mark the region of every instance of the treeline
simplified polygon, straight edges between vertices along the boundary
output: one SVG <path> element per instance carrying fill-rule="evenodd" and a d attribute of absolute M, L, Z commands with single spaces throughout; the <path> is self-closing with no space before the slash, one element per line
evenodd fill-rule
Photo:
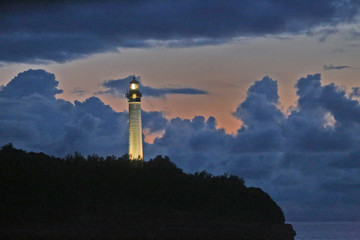
<path fill-rule="evenodd" d="M 247 223 L 284 223 L 284 216 L 281 210 L 273 200 L 259 188 L 246 187 L 242 178 L 230 175 L 214 176 L 204 171 L 191 174 L 185 173 L 166 157 L 159 156 L 148 161 L 129 161 L 127 154 L 121 157 L 109 156 L 104 158 L 96 155 L 92 155 L 85 157 L 78 153 L 59 158 L 40 153 L 28 152 L 14 148 L 10 143 L 2 147 L 0 151 L 0 223 L 5 224 L 16 222 L 67 221 L 71 218 L 100 218 L 104 221 L 111 219 L 126 217 L 134 219 L 138 216 L 144 216 L 148 219 L 174 215 L 183 216 L 206 216 L 220 219 L 225 218 Z"/>

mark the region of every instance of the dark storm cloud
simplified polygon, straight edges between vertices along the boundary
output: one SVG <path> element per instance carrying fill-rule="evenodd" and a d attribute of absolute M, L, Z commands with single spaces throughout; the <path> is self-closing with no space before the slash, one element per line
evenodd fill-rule
<path fill-rule="evenodd" d="M 189 172 L 206 170 L 216 174 L 231 173 L 245 178 L 247 185 L 261 187 L 284 209 L 288 221 L 301 220 L 359 220 L 360 194 L 358 190 L 360 183 L 360 104 L 349 94 L 334 84 L 322 85 L 320 73 L 300 78 L 295 86 L 298 99 L 296 106 L 291 106 L 286 116 L 280 109 L 277 81 L 266 76 L 249 87 L 245 100 L 240 103 L 234 114 L 238 118 L 244 123 L 235 135 L 227 134 L 224 129 L 216 128 L 216 118 L 199 116 L 189 119 L 174 118 L 169 120 L 165 118 L 161 112 L 142 112 L 144 127 L 151 133 L 160 133 L 152 144 L 144 143 L 144 152 L 147 160 L 159 154 L 167 155 L 180 167 Z M 39 151 L 60 156 L 79 151 L 84 154 L 119 155 L 127 152 L 128 124 L 128 113 L 115 111 L 96 97 L 89 98 L 82 102 L 78 101 L 72 103 L 54 97 L 60 91 L 55 76 L 42 70 L 30 70 L 19 74 L 0 90 L 0 145 L 12 142 L 15 146 L 28 150 Z"/>
<path fill-rule="evenodd" d="M 136 79 L 139 83 L 139 87 L 144 96 L 157 97 L 164 97 L 169 94 L 188 94 L 192 95 L 207 94 L 207 92 L 202 90 L 191 88 L 154 88 L 147 86 L 142 85 L 140 77 Z M 113 80 L 108 80 L 103 82 L 102 86 L 109 89 L 104 91 L 100 91 L 94 94 L 106 94 L 121 98 L 125 97 L 125 93 L 129 88 L 129 83 L 133 78 L 133 76 L 129 76 L 123 79 Z"/>
<path fill-rule="evenodd" d="M 344 66 L 346 65 L 340 66 L 334 66 L 331 64 L 329 65 L 324 65 L 323 68 L 325 70 L 338 70 L 347 69 L 351 69 L 354 67 L 348 66 Z"/>
<path fill-rule="evenodd" d="M 192 46 L 218 44 L 229 41 L 234 37 L 251 36 L 262 36 L 271 34 L 290 33 L 294 34 L 310 30 L 317 27 L 329 26 L 333 29 L 337 24 L 354 20 L 359 12 L 359 2 L 354 0 L 303 0 L 289 1 L 285 0 L 277 1 L 273 0 L 255 1 L 250 0 L 240 1 L 232 0 L 223 2 L 215 0 L 205 1 L 159 1 L 155 0 L 139 1 L 87 1 L 8 1 L 2 2 L 0 28 L 0 62 L 37 62 L 50 61 L 63 62 L 96 53 L 117 50 L 117 48 L 148 47 L 163 45 L 171 47 Z"/>
<path fill-rule="evenodd" d="M 360 169 L 360 151 L 353 151 L 355 152 L 351 152 L 339 159 L 337 159 L 331 163 L 331 166 L 338 168 L 347 169 Z"/>

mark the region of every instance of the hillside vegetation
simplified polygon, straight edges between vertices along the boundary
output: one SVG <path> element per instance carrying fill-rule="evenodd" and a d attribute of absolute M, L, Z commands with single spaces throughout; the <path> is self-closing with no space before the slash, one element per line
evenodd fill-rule
<path fill-rule="evenodd" d="M 110 156 L 105 158 L 94 155 L 84 157 L 78 153 L 61 158 L 52 157 L 42 153 L 34 153 L 16 149 L 10 143 L 0 149 L 0 223 L 9 230 L 8 234 L 18 231 L 19 227 L 37 226 L 39 231 L 51 224 L 55 226 L 76 226 L 86 229 L 82 232 L 94 231 L 94 227 L 103 231 L 108 228 L 112 229 L 120 226 L 124 238 L 129 231 L 138 232 L 137 227 L 156 228 L 156 224 L 169 227 L 189 224 L 206 223 L 210 221 L 214 224 L 227 222 L 231 223 L 284 224 L 284 216 L 280 208 L 268 195 L 258 188 L 246 187 L 243 179 L 230 175 L 214 176 L 204 171 L 191 174 L 185 173 L 166 157 L 159 156 L 148 161 L 130 161 L 126 155 L 120 157 Z"/>

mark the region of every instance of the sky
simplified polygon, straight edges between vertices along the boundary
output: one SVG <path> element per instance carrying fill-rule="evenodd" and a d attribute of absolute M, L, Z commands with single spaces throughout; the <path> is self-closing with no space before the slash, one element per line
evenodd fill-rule
<path fill-rule="evenodd" d="M 143 93 L 142 108 L 145 160 L 160 154 L 165 155 L 187 172 L 206 171 L 215 174 L 231 173 L 244 178 L 247 186 L 261 187 L 281 206 L 288 221 L 360 221 L 360 83 L 359 79 L 360 65 L 360 2 L 355 0 L 324 0 L 200 1 L 163 1 L 151 0 L 127 1 L 95 0 L 55 1 L 5 1 L 0 10 L 0 146 L 12 142 L 15 147 L 31 151 L 38 151 L 57 156 L 64 156 L 77 151 L 83 154 L 120 155 L 127 153 L 128 139 L 128 104 L 124 96 L 133 75 L 140 81 L 140 89 Z"/>

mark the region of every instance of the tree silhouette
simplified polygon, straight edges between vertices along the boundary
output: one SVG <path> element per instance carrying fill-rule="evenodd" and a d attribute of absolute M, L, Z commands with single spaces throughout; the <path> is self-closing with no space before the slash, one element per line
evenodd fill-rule
<path fill-rule="evenodd" d="M 92 219 L 96 222 L 102 219 L 103 223 L 133 221 L 144 221 L 149 218 L 154 219 L 162 218 L 166 222 L 171 219 L 183 219 L 179 216 L 196 216 L 206 222 L 210 219 L 226 221 L 233 221 L 245 223 L 259 223 L 284 224 L 284 216 L 280 208 L 268 195 L 258 188 L 247 188 L 242 178 L 227 174 L 220 176 L 214 176 L 204 171 L 191 174 L 185 173 L 166 157 L 158 156 L 148 161 L 130 161 L 128 155 L 103 157 L 96 155 L 83 156 L 78 152 L 59 158 L 40 153 L 27 152 L 17 149 L 10 143 L 2 147 L 0 151 L 0 221 L 2 225 L 15 223 L 25 225 L 68 222 L 75 218 L 77 222 L 84 224 L 85 219 Z M 182 221 L 184 225 L 187 221 L 188 217 Z"/>

